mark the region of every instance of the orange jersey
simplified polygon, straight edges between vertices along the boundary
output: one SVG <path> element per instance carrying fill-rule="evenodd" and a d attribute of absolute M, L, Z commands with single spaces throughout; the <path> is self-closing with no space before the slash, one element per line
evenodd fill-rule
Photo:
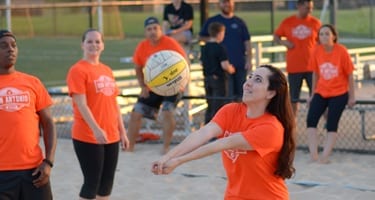
<path fill-rule="evenodd" d="M 98 65 L 93 65 L 83 60 L 80 60 L 71 67 L 67 76 L 67 83 L 69 90 L 69 95 L 76 94 L 86 94 L 87 104 L 95 119 L 99 126 L 107 133 L 108 143 L 111 143 L 119 141 L 119 123 L 118 116 L 119 116 L 116 98 L 119 93 L 119 90 L 116 85 L 112 70 L 107 66 L 101 63 Z M 77 105 L 73 102 L 74 121 L 72 131 L 72 138 L 85 142 L 97 144 L 97 141 L 92 131 L 82 116 L 78 109 Z"/>
<path fill-rule="evenodd" d="M 353 73 L 354 67 L 351 58 L 346 49 L 343 45 L 339 44 L 335 44 L 331 52 L 325 52 L 323 45 L 318 45 L 315 50 L 312 57 L 311 56 L 310 64 L 316 74 L 318 78 L 314 92 L 320 94 L 321 96 L 326 98 L 341 95 L 345 93 L 349 90 L 349 75 Z"/>
<path fill-rule="evenodd" d="M 226 150 L 222 152 L 222 159 L 227 174 L 228 180 L 225 196 L 225 200 L 250 199 L 288 199 L 289 195 L 286 185 L 283 179 L 274 175 L 276 169 L 278 156 L 283 143 L 283 139 L 284 129 L 276 117 L 268 113 L 256 118 L 250 119 L 246 117 L 247 106 L 242 103 L 230 103 L 221 108 L 212 120 L 219 125 L 223 131 L 222 137 L 229 137 L 233 134 L 241 134 L 253 148 L 254 150 L 249 151 L 237 149 Z"/>
<path fill-rule="evenodd" d="M 52 105 L 52 100 L 47 91 L 39 79 L 33 76 L 19 72 L 15 72 L 8 75 L 0 75 L 0 121 L 1 125 L 0 132 L 0 171 L 9 170 L 22 170 L 35 168 L 43 161 L 43 152 L 39 145 L 40 140 L 39 117 L 37 112 L 42 110 Z"/>
<path fill-rule="evenodd" d="M 137 47 L 133 56 L 133 62 L 139 67 L 144 67 L 149 57 L 150 56 L 155 53 L 162 50 L 173 50 L 179 53 L 186 59 L 186 55 L 184 50 L 179 43 L 174 40 L 173 38 L 163 35 L 160 40 L 158 44 L 154 46 L 151 43 L 148 39 L 145 39 L 139 43 Z"/>
<path fill-rule="evenodd" d="M 312 52 L 316 44 L 318 36 L 318 32 L 321 25 L 320 21 L 316 18 L 312 16 L 307 16 L 309 17 L 303 19 L 293 15 L 283 20 L 277 29 L 274 34 L 280 37 L 284 37 L 295 45 L 293 48 L 287 50 L 286 57 L 286 69 L 288 73 L 293 73 L 312 72 L 313 70 L 307 66 Z"/>

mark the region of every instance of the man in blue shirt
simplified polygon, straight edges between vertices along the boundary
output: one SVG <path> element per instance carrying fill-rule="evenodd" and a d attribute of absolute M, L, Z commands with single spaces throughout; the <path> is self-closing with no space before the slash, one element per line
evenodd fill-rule
<path fill-rule="evenodd" d="M 246 24 L 243 20 L 234 14 L 234 0 L 219 0 L 219 5 L 221 13 L 208 19 L 203 26 L 199 34 L 201 40 L 205 41 L 209 38 L 208 29 L 209 24 L 213 22 L 219 22 L 225 25 L 226 28 L 224 40 L 223 40 L 222 44 L 225 48 L 228 54 L 229 62 L 235 67 L 236 71 L 235 73 L 229 76 L 229 80 L 228 97 L 233 98 L 237 100 L 241 100 L 242 96 L 242 86 L 246 79 L 248 72 L 252 70 L 252 66 L 251 59 L 252 61 L 251 44 L 251 37 Z"/>

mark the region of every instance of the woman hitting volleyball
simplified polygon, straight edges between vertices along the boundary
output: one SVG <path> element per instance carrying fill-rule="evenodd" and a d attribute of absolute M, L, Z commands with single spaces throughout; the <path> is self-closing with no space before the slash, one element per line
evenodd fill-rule
<path fill-rule="evenodd" d="M 222 158 L 228 179 L 225 195 L 225 200 L 244 199 L 290 199 L 284 179 L 291 178 L 295 171 L 293 164 L 295 149 L 295 122 L 290 100 L 286 78 L 280 70 L 270 65 L 262 65 L 254 71 L 243 85 L 243 95 L 241 103 L 230 103 L 222 107 L 210 122 L 195 132 L 189 135 L 178 145 L 157 161 L 152 164 L 152 173 L 157 174 L 169 174 L 178 166 L 186 162 L 208 156 L 218 152 L 222 152 Z M 216 137 L 220 138 L 212 142 L 207 142 Z"/>
<path fill-rule="evenodd" d="M 73 65 L 70 69 L 67 76 L 67 82 L 69 90 L 69 95 L 73 98 L 74 117 L 74 121 L 72 129 L 72 135 L 75 152 L 79 161 L 84 178 L 84 182 L 79 195 L 81 199 L 108 199 L 111 193 L 118 159 L 119 143 L 124 151 L 129 144 L 119 107 L 116 100 L 119 91 L 116 85 L 111 69 L 100 61 L 100 56 L 104 48 L 104 43 L 102 34 L 95 29 L 89 29 L 83 35 L 81 46 L 83 51 L 83 58 Z"/>

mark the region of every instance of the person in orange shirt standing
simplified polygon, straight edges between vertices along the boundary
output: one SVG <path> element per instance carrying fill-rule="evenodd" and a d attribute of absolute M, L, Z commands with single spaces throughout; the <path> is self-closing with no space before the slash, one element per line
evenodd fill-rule
<path fill-rule="evenodd" d="M 100 62 L 100 56 L 104 48 L 104 43 L 102 34 L 94 29 L 89 29 L 83 34 L 81 46 L 83 53 L 83 58 L 73 65 L 68 72 L 66 80 L 69 90 L 69 94 L 72 98 L 73 102 L 74 121 L 72 129 L 72 137 L 75 152 L 79 161 L 84 178 L 84 182 L 79 195 L 81 199 L 109 199 L 112 189 L 118 157 L 120 143 L 124 151 L 129 145 L 119 106 L 116 100 L 119 90 L 116 85 L 112 70 L 106 65 Z"/>
<path fill-rule="evenodd" d="M 162 105 L 162 119 L 164 146 L 163 144 L 162 154 L 166 153 L 169 149 L 176 123 L 174 117 L 174 110 L 182 94 L 178 94 L 171 96 L 160 96 L 150 90 L 144 82 L 144 78 L 143 69 L 149 57 L 156 52 L 163 50 L 172 50 L 179 53 L 186 58 L 185 52 L 178 42 L 169 36 L 163 35 L 162 28 L 157 18 L 153 17 L 148 17 L 144 22 L 145 33 L 146 39 L 142 40 L 136 47 L 133 57 L 133 61 L 135 65 L 135 69 L 138 82 L 141 88 L 141 92 L 135 105 L 131 113 L 128 128 L 130 145 L 128 151 L 133 152 L 134 150 L 135 142 L 140 130 L 142 117 L 145 117 L 151 119 L 156 119 L 157 114 L 161 105 Z"/>
<path fill-rule="evenodd" d="M 284 180 L 292 177 L 295 171 L 293 164 L 295 152 L 295 122 L 290 100 L 286 78 L 282 71 L 270 65 L 263 65 L 254 70 L 243 86 L 243 93 L 242 102 L 225 104 L 216 114 L 210 122 L 195 132 L 189 135 L 178 145 L 157 161 L 153 162 L 151 171 L 155 174 L 169 174 L 178 166 L 186 162 L 221 152 L 224 167 L 226 171 L 228 180 L 224 200 L 245 199 L 280 199 L 285 200 L 289 199 L 289 194 Z M 216 137 L 219 137 L 214 142 L 207 142 Z"/>
<path fill-rule="evenodd" d="M 324 164 L 329 163 L 329 156 L 331 153 L 337 138 L 337 134 L 338 124 L 345 106 L 353 107 L 355 104 L 354 85 L 353 74 L 354 67 L 346 48 L 342 45 L 337 43 L 338 35 L 336 30 L 331 24 L 324 24 L 319 31 L 319 44 L 315 49 L 310 60 L 310 65 L 314 71 L 313 78 L 313 87 L 314 91 L 312 97 L 308 99 L 309 107 L 307 118 L 307 130 L 309 146 L 311 161 L 315 162 L 319 162 Z M 328 108 L 327 117 L 327 123 L 326 127 L 327 131 L 327 136 L 323 152 L 320 159 L 318 155 L 318 144 L 317 125 L 320 118 L 326 110 Z"/>
<path fill-rule="evenodd" d="M 284 19 L 274 33 L 274 41 L 279 44 L 283 45 L 287 48 L 286 59 L 286 70 L 288 74 L 288 78 L 290 90 L 290 93 L 293 109 L 296 116 L 298 109 L 298 101 L 300 98 L 301 89 L 303 80 L 305 80 L 309 89 L 309 95 L 312 91 L 312 70 L 308 66 L 310 56 L 316 44 L 318 31 L 322 23 L 316 18 L 310 15 L 313 9 L 313 0 L 297 0 L 297 14 Z M 285 40 L 281 39 L 285 36 Z"/>
<path fill-rule="evenodd" d="M 0 199 L 45 200 L 52 200 L 52 195 L 50 183 L 50 176 L 54 161 L 56 145 L 56 131 L 50 111 L 53 102 L 47 91 L 39 79 L 33 76 L 20 72 L 15 69 L 15 65 L 18 55 L 18 48 L 15 35 L 7 30 L 0 30 L 0 121 L 1 125 L 0 132 Z M 45 148 L 43 152 L 39 144 L 42 134 Z"/>

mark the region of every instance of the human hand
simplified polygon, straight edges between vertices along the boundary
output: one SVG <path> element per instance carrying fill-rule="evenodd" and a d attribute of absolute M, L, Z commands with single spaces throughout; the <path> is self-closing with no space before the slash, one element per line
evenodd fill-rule
<path fill-rule="evenodd" d="M 155 161 L 152 163 L 151 172 L 155 174 L 155 175 L 159 175 L 163 174 L 163 172 L 164 164 L 169 160 L 171 159 L 167 156 L 166 155 L 162 156 L 158 161 Z"/>
<path fill-rule="evenodd" d="M 163 167 L 162 174 L 170 174 L 179 164 L 178 159 L 174 158 L 175 159 L 171 159 L 165 163 Z"/>
<path fill-rule="evenodd" d="M 36 178 L 33 181 L 33 185 L 38 188 L 48 183 L 50 175 L 51 170 L 51 166 L 44 162 L 43 162 L 33 171 L 32 176 Z"/>
<path fill-rule="evenodd" d="M 253 66 L 251 61 L 248 61 L 247 63 L 246 61 L 245 68 L 246 69 L 248 74 L 253 71 Z"/>
<path fill-rule="evenodd" d="M 95 130 L 94 129 L 93 133 L 96 139 L 99 144 L 106 144 L 108 141 L 106 134 L 106 133 L 103 129 L 99 128 Z"/>
<path fill-rule="evenodd" d="M 234 74 L 236 70 L 235 71 L 235 67 L 231 64 L 229 64 L 227 70 L 228 73 L 230 74 Z"/>
<path fill-rule="evenodd" d="M 121 135 L 120 133 L 120 139 L 121 143 L 120 141 L 121 148 L 123 151 L 127 150 L 129 147 L 129 140 L 126 133 L 122 133 Z"/>
<path fill-rule="evenodd" d="M 168 35 L 172 35 L 173 34 L 173 30 L 169 29 L 171 30 L 167 30 L 165 34 Z"/>
<path fill-rule="evenodd" d="M 294 44 L 290 41 L 288 40 L 283 40 L 281 44 L 285 46 L 289 49 L 290 49 L 294 48 Z"/>
<path fill-rule="evenodd" d="M 149 97 L 149 91 L 147 87 L 148 86 L 142 86 L 141 88 L 141 92 L 140 97 L 146 98 Z"/>
<path fill-rule="evenodd" d="M 355 98 L 353 97 L 349 97 L 348 102 L 347 104 L 349 108 L 353 108 L 356 102 Z"/>

